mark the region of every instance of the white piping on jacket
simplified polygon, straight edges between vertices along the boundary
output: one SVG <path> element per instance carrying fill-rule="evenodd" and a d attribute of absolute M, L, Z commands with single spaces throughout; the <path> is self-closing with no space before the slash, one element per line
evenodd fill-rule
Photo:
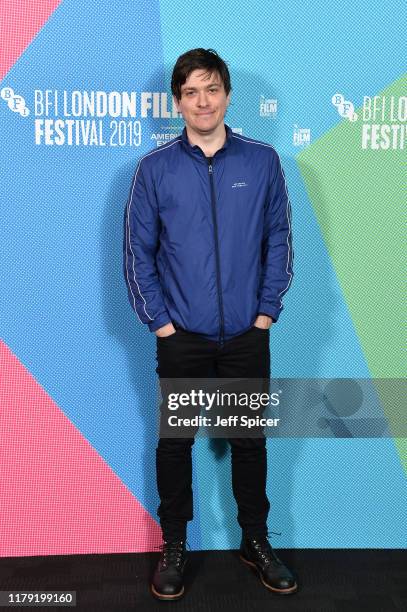
<path fill-rule="evenodd" d="M 132 203 L 133 194 L 138 172 L 142 161 L 147 157 L 170 147 L 181 141 L 177 139 L 152 151 L 141 158 L 138 163 L 134 178 L 129 200 L 127 207 L 126 228 L 126 273 L 128 285 L 133 298 L 134 309 L 140 322 L 143 323 L 138 314 L 136 307 L 136 299 L 132 289 L 128 273 L 129 265 L 128 267 L 127 246 L 128 243 L 132 257 L 132 266 L 134 282 L 136 283 L 139 294 L 144 303 L 144 311 L 147 317 L 152 321 L 155 319 L 149 315 L 146 310 L 146 301 L 141 293 L 139 285 L 136 278 L 134 263 L 135 257 L 131 246 L 129 217 Z"/>
<path fill-rule="evenodd" d="M 267 147 L 272 148 L 277 155 L 284 180 L 287 199 L 287 206 L 286 211 L 289 230 L 287 237 L 288 255 L 286 267 L 286 272 L 289 277 L 288 284 L 278 295 L 280 299 L 280 311 L 282 307 L 282 297 L 288 290 L 291 284 L 292 280 L 292 273 L 288 269 L 290 261 L 291 253 L 290 242 L 289 238 L 291 234 L 291 223 L 290 219 L 291 213 L 291 204 L 288 193 L 286 182 L 285 174 L 282 166 L 280 157 L 278 153 L 275 148 L 271 145 L 257 141 L 249 139 L 232 134 L 232 137 L 241 140 L 250 144 L 256 144 Z"/>

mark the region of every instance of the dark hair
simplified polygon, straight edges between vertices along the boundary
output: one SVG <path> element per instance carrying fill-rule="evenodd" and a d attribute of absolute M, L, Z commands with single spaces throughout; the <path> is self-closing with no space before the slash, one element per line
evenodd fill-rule
<path fill-rule="evenodd" d="M 214 72 L 218 72 L 223 83 L 226 94 L 227 96 L 231 90 L 230 76 L 228 68 L 224 60 L 217 54 L 215 50 L 211 49 L 196 48 L 188 51 L 180 56 L 177 60 L 172 72 L 171 87 L 172 93 L 178 102 L 181 98 L 181 87 L 186 81 L 190 73 L 197 69 L 203 69 L 210 74 Z"/>

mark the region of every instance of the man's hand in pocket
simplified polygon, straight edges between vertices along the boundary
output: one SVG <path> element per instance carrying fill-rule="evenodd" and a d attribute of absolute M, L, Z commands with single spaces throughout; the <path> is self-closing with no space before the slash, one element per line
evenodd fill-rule
<path fill-rule="evenodd" d="M 166 337 L 171 335 L 175 333 L 176 331 L 172 323 L 169 323 L 164 326 L 156 330 L 155 333 L 157 337 Z"/>

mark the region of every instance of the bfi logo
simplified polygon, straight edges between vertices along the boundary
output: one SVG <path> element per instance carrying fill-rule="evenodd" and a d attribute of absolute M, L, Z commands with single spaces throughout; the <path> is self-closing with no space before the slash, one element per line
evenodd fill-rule
<path fill-rule="evenodd" d="M 14 90 L 10 87 L 4 87 L 0 93 L 1 98 L 7 103 L 9 109 L 20 114 L 21 116 L 26 117 L 28 116 L 30 112 L 28 108 L 26 107 L 24 98 L 19 95 L 14 93 Z"/>
<path fill-rule="evenodd" d="M 354 106 L 352 102 L 344 99 L 344 95 L 337 93 L 331 99 L 332 103 L 337 109 L 338 112 L 341 117 L 346 118 L 350 121 L 356 121 L 358 117 L 354 110 Z"/>

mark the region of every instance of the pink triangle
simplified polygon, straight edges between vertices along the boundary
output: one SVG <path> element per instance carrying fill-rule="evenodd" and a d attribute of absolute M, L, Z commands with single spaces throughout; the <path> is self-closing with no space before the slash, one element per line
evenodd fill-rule
<path fill-rule="evenodd" d="M 0 66 L 0 81 L 5 76 L 47 21 L 52 13 L 62 1 L 60 0 L 0 0 L 0 11 L 1 15 L 0 26 L 0 39 L 1 43 Z"/>
<path fill-rule="evenodd" d="M 138 552 L 152 551 L 161 541 L 161 532 L 157 523 L 33 377 L 4 343 L 0 342 L 0 472 L 0 556 L 27 556 L 73 554 Z"/>

